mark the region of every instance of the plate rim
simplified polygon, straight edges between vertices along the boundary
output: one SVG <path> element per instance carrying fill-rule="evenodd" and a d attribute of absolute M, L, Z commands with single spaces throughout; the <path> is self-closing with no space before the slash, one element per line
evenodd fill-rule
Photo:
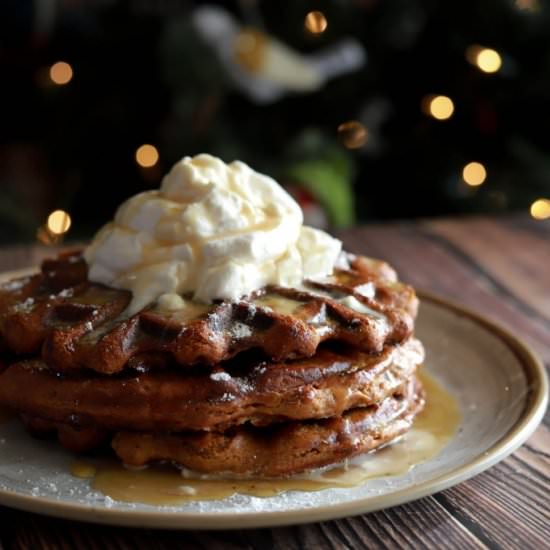
<path fill-rule="evenodd" d="M 388 494 L 313 508 L 301 508 L 297 510 L 278 510 L 237 513 L 229 512 L 185 512 L 162 509 L 151 511 L 122 510 L 85 504 L 61 502 L 55 499 L 20 494 L 14 491 L 0 490 L 0 504 L 25 511 L 72 520 L 138 528 L 175 529 L 185 530 L 198 529 L 217 530 L 228 529 L 261 528 L 296 525 L 331 520 L 359 515 L 414 501 L 443 490 L 475 476 L 507 457 L 523 444 L 534 432 L 542 420 L 548 404 L 549 382 L 545 368 L 537 353 L 527 344 L 498 322 L 466 306 L 430 291 L 418 290 L 417 294 L 421 302 L 426 301 L 468 318 L 503 341 L 514 354 L 526 376 L 529 390 L 521 416 L 507 433 L 487 449 L 466 463 L 450 471 L 416 485 L 403 488 Z M 27 275 L 37 270 L 33 268 L 0 273 L 0 280 L 9 277 Z"/>

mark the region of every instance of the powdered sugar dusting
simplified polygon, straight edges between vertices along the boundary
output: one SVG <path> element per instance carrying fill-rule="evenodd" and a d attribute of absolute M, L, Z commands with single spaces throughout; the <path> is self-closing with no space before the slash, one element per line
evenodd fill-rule
<path fill-rule="evenodd" d="M 218 400 L 218 401 L 223 402 L 228 402 L 232 401 L 236 399 L 236 397 L 234 394 L 227 392 L 225 392 Z"/>
<path fill-rule="evenodd" d="M 24 277 L 24 278 L 12 280 L 7 282 L 0 285 L 0 289 L 3 290 L 10 292 L 11 291 L 19 290 L 29 282 L 30 278 L 28 277 Z"/>
<path fill-rule="evenodd" d="M 239 339 L 249 338 L 252 334 L 252 329 L 247 325 L 243 323 L 239 322 L 235 322 L 231 327 L 230 332 L 233 338 L 238 340 Z"/>
<path fill-rule="evenodd" d="M 67 288 L 58 293 L 58 297 L 65 298 L 72 297 L 74 293 L 74 289 L 72 288 Z"/>
<path fill-rule="evenodd" d="M 34 299 L 32 297 L 28 297 L 26 300 L 13 306 L 14 311 L 18 312 L 22 312 L 30 310 L 34 305 L 35 303 Z"/>
<path fill-rule="evenodd" d="M 210 374 L 210 379 L 214 380 L 215 381 L 231 381 L 232 378 L 230 374 L 224 371 L 219 371 L 221 372 L 215 372 Z"/>

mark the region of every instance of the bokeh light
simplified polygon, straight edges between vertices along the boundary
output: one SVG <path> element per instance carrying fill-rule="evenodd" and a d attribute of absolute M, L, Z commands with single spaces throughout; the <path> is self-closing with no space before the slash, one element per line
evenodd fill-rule
<path fill-rule="evenodd" d="M 488 73 L 496 73 L 502 66 L 502 58 L 498 51 L 493 49 L 484 47 L 477 44 L 473 44 L 466 49 L 466 58 L 468 62 L 476 67 L 483 72 Z"/>
<path fill-rule="evenodd" d="M 487 48 L 483 48 L 478 54 L 476 58 L 476 64 L 481 71 L 488 73 L 495 73 L 501 68 L 502 64 L 502 59 L 499 53 L 495 50 Z"/>
<path fill-rule="evenodd" d="M 343 123 L 338 126 L 338 138 L 345 147 L 349 149 L 354 149 L 362 147 L 366 143 L 368 136 L 368 132 L 364 125 L 354 119 Z"/>
<path fill-rule="evenodd" d="M 540 198 L 542 199 L 538 199 L 531 204 L 530 210 L 531 216 L 535 219 L 539 220 L 550 219 L 550 199 Z"/>
<path fill-rule="evenodd" d="M 320 11 L 311 11 L 306 15 L 304 23 L 306 29 L 312 34 L 319 34 L 323 33 L 326 29 L 328 25 L 327 19 L 324 14 Z"/>
<path fill-rule="evenodd" d="M 155 166 L 159 159 L 159 155 L 158 151 L 156 147 L 150 144 L 143 144 L 136 150 L 135 157 L 137 163 L 141 166 L 145 168 Z"/>
<path fill-rule="evenodd" d="M 70 215 L 66 212 L 62 210 L 55 210 L 48 216 L 47 223 L 47 229 L 52 233 L 56 235 L 61 235 L 67 232 L 71 225 L 72 221 Z"/>
<path fill-rule="evenodd" d="M 487 172 L 483 164 L 473 161 L 464 166 L 462 173 L 463 180 L 467 185 L 475 187 L 483 184 L 487 176 Z"/>
<path fill-rule="evenodd" d="M 454 103 L 448 96 L 440 95 L 430 95 L 424 97 L 422 101 L 422 109 L 424 113 L 438 120 L 447 120 L 454 114 Z"/>
<path fill-rule="evenodd" d="M 52 82 L 58 85 L 63 85 L 67 84 L 72 80 L 73 76 L 73 70 L 70 64 L 64 61 L 60 61 L 55 63 L 50 67 L 49 74 L 50 78 Z"/>

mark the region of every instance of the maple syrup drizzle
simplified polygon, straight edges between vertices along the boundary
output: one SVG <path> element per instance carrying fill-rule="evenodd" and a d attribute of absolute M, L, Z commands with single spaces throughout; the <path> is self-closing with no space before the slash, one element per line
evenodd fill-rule
<path fill-rule="evenodd" d="M 169 310 L 164 310 L 157 306 L 154 311 L 164 315 L 172 320 L 184 323 L 193 320 L 197 319 L 207 313 L 211 310 L 211 306 L 198 302 L 194 302 L 189 300 L 185 300 L 184 305 L 181 309 Z"/>
<path fill-rule="evenodd" d="M 461 417 L 457 400 L 429 375 L 423 373 L 419 375 L 426 392 L 427 400 L 425 408 L 417 417 L 411 430 L 399 441 L 376 451 L 351 460 L 347 464 L 316 472 L 284 479 L 266 480 L 216 479 L 198 474 L 188 473 L 184 475 L 173 467 L 157 466 L 139 470 L 131 470 L 117 463 L 105 461 L 75 461 L 71 467 L 71 474 L 76 477 L 90 479 L 91 486 L 114 500 L 129 502 L 137 502 L 155 505 L 176 505 L 188 502 L 222 499 L 237 493 L 259 497 L 269 497 L 288 491 L 316 491 L 324 489 L 354 487 L 374 478 L 405 474 L 413 467 L 439 454 L 455 433 L 460 423 Z"/>
<path fill-rule="evenodd" d="M 268 307 L 280 314 L 291 315 L 294 313 L 297 308 L 304 305 L 303 301 L 296 300 L 272 294 L 268 294 L 254 300 L 254 305 L 261 307 Z"/>

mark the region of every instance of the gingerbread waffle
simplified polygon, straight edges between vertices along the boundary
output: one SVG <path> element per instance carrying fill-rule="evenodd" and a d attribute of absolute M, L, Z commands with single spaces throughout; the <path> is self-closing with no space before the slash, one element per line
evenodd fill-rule
<path fill-rule="evenodd" d="M 127 465 L 137 467 L 164 460 L 195 471 L 219 475 L 225 474 L 252 477 L 284 477 L 333 464 L 360 454 L 372 451 L 404 434 L 410 428 L 414 418 L 424 405 L 424 394 L 417 380 L 413 377 L 407 386 L 398 394 L 388 396 L 379 403 L 369 407 L 352 409 L 341 415 L 317 421 L 283 423 L 264 428 L 244 426 L 222 433 L 202 432 L 179 434 L 120 432 L 115 435 L 112 445 L 118 457 Z"/>
<path fill-rule="evenodd" d="M 86 264 L 78 252 L 43 263 L 41 274 L 9 282 L 0 287 L 0 338 L 6 348 L 17 354 L 38 354 L 55 370 L 63 372 L 86 368 L 107 374 L 120 372 L 131 363 L 132 358 L 148 353 L 166 353 L 180 366 L 217 364 L 247 350 L 260 348 L 268 358 L 277 361 L 313 356 L 321 342 L 332 340 L 345 342 L 362 351 L 380 353 L 385 345 L 402 342 L 412 333 L 418 301 L 412 288 L 397 282 L 392 270 L 384 263 L 348 255 L 349 266 L 335 271 L 331 278 L 322 282 L 306 281 L 301 289 L 274 287 L 264 289 L 235 303 L 223 302 L 207 305 L 188 300 L 184 308 L 177 311 L 162 310 L 155 304 L 130 317 L 124 312 L 130 300 L 130 293 L 88 282 Z"/>
<path fill-rule="evenodd" d="M 108 431 L 123 430 L 177 432 L 189 430 L 220 431 L 245 423 L 261 426 L 289 420 L 306 420 L 336 416 L 351 408 L 370 406 L 399 391 L 410 379 L 423 358 L 423 348 L 417 340 L 411 339 L 402 345 L 387 347 L 382 354 L 374 356 L 347 348 L 340 350 L 321 349 L 314 357 L 286 363 L 276 363 L 240 358 L 219 365 L 209 373 L 203 368 L 188 371 L 183 375 L 175 369 L 152 369 L 147 372 L 126 372 L 118 376 L 100 376 L 83 373 L 61 377 L 39 360 L 24 361 L 10 366 L 0 380 L 0 402 L 28 415 L 69 425 L 78 430 L 90 426 Z"/>

